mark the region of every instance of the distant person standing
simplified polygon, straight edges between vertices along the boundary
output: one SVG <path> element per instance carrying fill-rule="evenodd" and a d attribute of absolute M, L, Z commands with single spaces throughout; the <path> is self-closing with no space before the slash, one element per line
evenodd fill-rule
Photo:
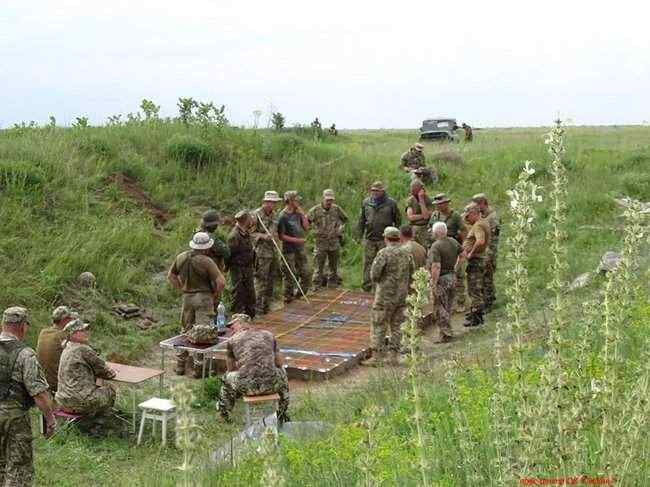
<path fill-rule="evenodd" d="M 297 191 L 287 191 L 284 195 L 285 208 L 279 213 L 278 230 L 278 235 L 283 244 L 282 253 L 289 267 L 285 266 L 284 287 L 284 303 L 290 303 L 297 295 L 294 278 L 298 280 L 304 293 L 309 292 L 311 277 L 305 245 L 306 239 L 306 233 L 310 227 L 309 221 L 300 205 L 301 198 Z"/>
<path fill-rule="evenodd" d="M 471 127 L 465 123 L 464 124 L 463 122 L 462 127 L 465 133 L 465 142 L 471 142 L 473 139 L 473 131 Z"/>
<path fill-rule="evenodd" d="M 254 319 L 256 302 L 254 283 L 254 253 L 252 239 L 249 231 L 252 224 L 252 219 L 248 210 L 241 210 L 235 216 L 236 223 L 228 236 L 228 245 L 230 253 L 230 258 L 228 262 L 228 267 L 231 280 L 232 308 L 233 313 L 245 313 Z"/>
<path fill-rule="evenodd" d="M 334 203 L 335 195 L 333 189 L 325 189 L 323 193 L 323 198 L 321 203 L 311 208 L 307 214 L 308 219 L 313 228 L 315 240 L 314 256 L 315 268 L 313 283 L 315 288 L 328 286 L 335 287 L 341 285 L 341 279 L 338 272 L 340 258 L 341 238 L 344 226 L 347 222 L 348 218 L 344 211 Z M 330 272 L 325 276 L 325 265 L 326 261 Z"/>
<path fill-rule="evenodd" d="M 329 129 L 329 134 L 333 136 L 337 136 L 338 135 L 338 131 L 335 124 L 333 123 Z"/>
<path fill-rule="evenodd" d="M 370 188 L 370 196 L 363 200 L 358 223 L 358 230 L 363 240 L 364 253 L 363 274 L 363 290 L 369 292 L 373 289 L 373 283 L 370 274 L 371 267 L 376 255 L 385 245 L 383 233 L 385 228 L 390 226 L 399 227 L 402 219 L 396 202 L 386 194 L 382 181 L 375 181 Z"/>
<path fill-rule="evenodd" d="M 412 180 L 419 179 L 426 184 L 432 184 L 435 179 L 435 172 L 426 166 L 424 150 L 424 145 L 420 143 L 416 143 L 405 152 L 402 155 L 400 159 L 401 163 L 401 169 L 410 174 Z"/>

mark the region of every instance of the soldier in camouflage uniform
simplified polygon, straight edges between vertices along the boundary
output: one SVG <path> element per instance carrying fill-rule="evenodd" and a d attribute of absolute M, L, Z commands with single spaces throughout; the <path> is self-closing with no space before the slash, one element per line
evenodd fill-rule
<path fill-rule="evenodd" d="M 301 294 L 295 288 L 294 278 L 299 279 L 302 292 L 306 293 L 310 290 L 311 274 L 309 268 L 307 252 L 305 248 L 306 234 L 310 227 L 309 220 L 300 206 L 301 199 L 297 191 L 288 191 L 284 193 L 285 208 L 279 213 L 278 226 L 278 235 L 283 244 L 282 250 L 284 258 L 289 267 L 284 269 L 285 273 L 284 280 L 284 302 L 288 303 Z"/>
<path fill-rule="evenodd" d="M 242 210 L 235 215 L 236 224 L 233 228 L 228 238 L 228 245 L 230 253 L 230 258 L 228 264 L 230 274 L 232 290 L 232 309 L 234 313 L 245 312 L 254 319 L 256 312 L 255 308 L 256 304 L 254 282 L 254 253 L 252 241 L 249 231 L 253 221 L 250 213 L 246 210 Z"/>
<path fill-rule="evenodd" d="M 221 272 L 225 272 L 227 262 L 230 256 L 230 252 L 227 245 L 218 233 L 217 230 L 220 223 L 220 219 L 217 211 L 213 209 L 209 209 L 203 214 L 199 227 L 195 229 L 195 233 L 200 232 L 208 233 L 214 242 L 212 247 L 209 251 L 208 256 L 214 260 Z"/>
<path fill-rule="evenodd" d="M 413 260 L 415 271 L 426 266 L 427 252 L 426 248 L 414 240 L 413 228 L 408 225 L 403 225 L 400 229 L 400 242 L 403 248 L 407 249 L 411 255 Z"/>
<path fill-rule="evenodd" d="M 426 167 L 424 151 L 424 144 L 416 143 L 407 151 L 403 153 L 400 159 L 401 167 L 402 170 L 410 174 L 412 180 L 419 179 L 428 184 L 435 182 L 435 174 L 431 169 Z"/>
<path fill-rule="evenodd" d="M 54 431 L 56 423 L 52 410 L 52 402 L 48 389 L 48 385 L 34 351 L 23 343 L 29 324 L 27 309 L 20 307 L 10 307 L 4 311 L 2 318 L 2 331 L 0 335 L 0 487 L 31 487 L 34 474 L 33 461 L 32 434 L 29 410 L 34 404 L 43 412 L 46 424 L 45 436 L 50 437 Z"/>
<path fill-rule="evenodd" d="M 57 391 L 59 362 L 63 349 L 62 343 L 67 337 L 63 329 L 67 323 L 79 317 L 77 313 L 72 311 L 66 306 L 60 306 L 53 310 L 52 317 L 52 326 L 42 329 L 39 335 L 37 347 L 37 354 L 39 362 L 44 369 L 47 381 L 50 387 L 50 391 L 53 395 Z"/>
<path fill-rule="evenodd" d="M 338 205 L 334 204 L 335 196 L 333 189 L 325 189 L 323 193 L 322 203 L 313 207 L 308 211 L 307 216 L 314 230 L 315 242 L 314 254 L 315 268 L 313 279 L 313 284 L 315 288 L 323 287 L 329 285 L 335 288 L 342 283 L 338 271 L 342 234 L 344 226 L 348 220 L 347 215 Z M 329 275 L 325 276 L 324 271 L 326 260 L 329 268 Z"/>
<path fill-rule="evenodd" d="M 462 250 L 461 245 L 454 239 L 448 236 L 448 230 L 446 224 L 442 222 L 435 222 L 432 228 L 432 233 L 435 240 L 429 251 L 428 258 L 428 266 L 430 270 L 430 286 L 433 296 L 437 324 L 439 328 L 442 342 L 450 341 L 453 337 L 450 321 L 452 311 L 455 275 L 455 268 Z"/>
<path fill-rule="evenodd" d="M 401 216 L 395 201 L 386 195 L 384 186 L 382 182 L 376 181 L 371 185 L 370 190 L 371 195 L 363 201 L 360 215 L 358 223 L 358 230 L 363 239 L 364 254 L 363 273 L 363 282 L 362 286 L 365 291 L 370 292 L 373 288 L 373 283 L 370 275 L 371 267 L 376 255 L 385 245 L 383 234 L 385 228 L 390 226 L 399 227 L 401 220 Z"/>
<path fill-rule="evenodd" d="M 57 402 L 65 411 L 86 416 L 99 416 L 106 415 L 115 403 L 116 391 L 109 385 L 97 386 L 97 379 L 109 380 L 114 378 L 116 374 L 89 344 L 89 324 L 77 319 L 68 323 L 64 329 L 68 336 L 68 340 L 62 353 L 58 377 L 59 386 L 55 398 Z"/>
<path fill-rule="evenodd" d="M 471 227 L 463 243 L 463 258 L 467 260 L 467 283 L 468 291 L 471 301 L 471 310 L 466 316 L 466 320 L 463 326 L 477 326 L 483 323 L 483 315 L 485 311 L 485 303 L 484 286 L 485 276 L 486 250 L 489 246 L 490 238 L 490 230 L 489 225 L 481 216 L 479 207 L 474 202 L 466 206 L 464 216 L 465 220 Z"/>
<path fill-rule="evenodd" d="M 281 199 L 275 191 L 265 191 L 262 206 L 253 212 L 253 223 L 251 229 L 255 254 L 255 273 L 256 315 L 268 313 L 273 295 L 275 280 L 279 270 L 278 252 L 272 240 L 279 246 L 277 232 L 277 220 L 274 213 L 274 207 Z"/>
<path fill-rule="evenodd" d="M 428 226 L 429 220 L 433 212 L 433 202 L 427 195 L 423 184 L 418 178 L 410 183 L 410 194 L 406 204 L 406 217 L 413 229 L 415 240 L 421 245 L 428 249 L 431 244 L 430 232 Z"/>
<path fill-rule="evenodd" d="M 482 217 L 487 221 L 490 227 L 491 236 L 487 252 L 487 256 L 485 272 L 485 290 L 486 310 L 490 309 L 495 300 L 494 274 L 497 267 L 497 261 L 498 245 L 501 225 L 497 214 L 493 207 L 490 207 L 486 196 L 483 192 L 473 196 L 472 201 L 479 205 Z"/>
<path fill-rule="evenodd" d="M 430 222 L 430 229 L 437 222 L 442 222 L 446 224 L 449 237 L 454 238 L 458 243 L 462 244 L 467 230 L 459 213 L 455 212 L 450 206 L 450 200 L 443 192 L 435 196 L 433 200 L 436 208 L 431 217 Z M 466 276 L 466 261 L 458 263 L 456 267 L 456 281 L 454 294 L 456 303 L 456 311 L 462 312 L 466 312 L 466 288 L 465 284 Z"/>
<path fill-rule="evenodd" d="M 387 351 L 390 352 L 389 362 L 397 365 L 401 342 L 401 327 L 404 320 L 406 301 L 414 268 L 413 260 L 409 251 L 400 245 L 400 230 L 394 227 L 387 227 L 384 231 L 384 235 L 386 246 L 379 251 L 372 265 L 371 274 L 372 281 L 376 284 L 375 296 L 372 309 L 371 347 L 373 356 L 363 364 L 373 366 L 382 365 L 387 357 Z M 387 333 L 389 334 L 389 346 L 385 345 Z"/>
<path fill-rule="evenodd" d="M 249 316 L 242 314 L 235 314 L 228 325 L 234 333 L 227 343 L 227 372 L 223 379 L 223 383 L 217 403 L 217 408 L 224 420 L 230 422 L 230 415 L 237 400 L 243 396 L 263 395 L 277 393 L 280 397 L 277 414 L 279 423 L 289 421 L 287 414 L 289 403 L 289 393 L 288 380 L 281 355 L 275 338 L 270 331 L 257 329 L 253 326 Z"/>
<path fill-rule="evenodd" d="M 191 250 L 183 252 L 176 257 L 167 274 L 168 280 L 173 287 L 182 291 L 183 295 L 183 301 L 181 315 L 181 323 L 182 331 L 187 332 L 195 322 L 211 322 L 215 313 L 215 304 L 220 298 L 225 282 L 223 275 L 215 263 L 209 256 L 214 242 L 206 232 L 199 232 L 194 235 L 189 245 Z M 188 351 L 177 352 L 176 374 L 184 376 Z M 194 372 L 194 377 L 201 377 L 202 371 L 202 356 L 196 356 L 193 362 Z"/>

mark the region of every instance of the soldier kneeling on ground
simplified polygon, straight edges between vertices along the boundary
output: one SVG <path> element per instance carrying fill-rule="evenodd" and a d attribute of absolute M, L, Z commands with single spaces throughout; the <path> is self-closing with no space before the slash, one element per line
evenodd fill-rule
<path fill-rule="evenodd" d="M 245 314 L 234 314 L 228 325 L 234 333 L 227 343 L 227 369 L 217 403 L 217 409 L 226 423 L 231 421 L 231 413 L 237 400 L 243 396 L 263 395 L 277 393 L 280 397 L 277 414 L 278 421 L 282 423 L 290 421 L 287 415 L 289 401 L 289 392 L 287 375 L 283 365 L 283 359 L 280 353 L 274 336 L 270 331 L 258 329 L 251 323 L 251 318 Z"/>

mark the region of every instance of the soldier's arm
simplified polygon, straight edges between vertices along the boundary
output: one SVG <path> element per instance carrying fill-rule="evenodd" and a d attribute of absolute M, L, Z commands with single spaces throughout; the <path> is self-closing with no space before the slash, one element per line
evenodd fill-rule
<path fill-rule="evenodd" d="M 385 264 L 385 260 L 383 254 L 379 253 L 373 261 L 371 268 L 371 280 L 376 283 L 380 282 L 384 270 Z"/>
<path fill-rule="evenodd" d="M 108 366 L 104 360 L 94 351 L 88 347 L 83 350 L 82 354 L 84 359 L 90 366 L 93 370 L 95 376 L 104 379 L 109 380 L 115 378 L 116 372 L 110 368 Z"/>
<path fill-rule="evenodd" d="M 365 237 L 364 236 L 366 224 L 365 209 L 365 205 L 362 204 L 361 210 L 358 222 L 358 231 L 361 238 Z"/>
<path fill-rule="evenodd" d="M 401 215 L 396 202 L 395 204 L 394 202 L 393 210 L 393 214 L 394 226 L 399 228 L 401 224 Z"/>
<path fill-rule="evenodd" d="M 274 362 L 276 367 L 279 368 L 283 368 L 284 364 L 284 358 L 278 347 L 277 342 L 274 338 L 274 354 L 275 358 Z"/>
<path fill-rule="evenodd" d="M 226 283 L 223 274 L 215 263 L 211 259 L 207 259 L 207 270 L 211 280 L 212 286 L 213 295 L 218 298 L 225 287 Z"/>
<path fill-rule="evenodd" d="M 167 274 L 167 279 L 170 284 L 176 289 L 182 289 L 182 284 L 178 276 L 178 270 L 176 265 L 176 261 L 175 259 Z"/>

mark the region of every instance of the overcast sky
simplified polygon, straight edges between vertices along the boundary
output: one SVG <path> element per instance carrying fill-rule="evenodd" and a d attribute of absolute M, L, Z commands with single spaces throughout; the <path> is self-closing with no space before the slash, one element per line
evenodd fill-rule
<path fill-rule="evenodd" d="M 251 125 L 255 108 L 263 111 L 262 124 L 271 105 L 284 114 L 289 124 L 308 122 L 318 115 L 325 125 L 335 121 L 340 128 L 405 128 L 418 126 L 422 119 L 445 114 L 477 126 L 547 125 L 558 112 L 578 124 L 630 124 L 650 120 L 650 5 L 640 1 L 453 1 L 370 1 L 146 0 L 0 0 L 0 127 L 31 119 L 43 124 L 53 114 L 59 123 L 70 123 L 76 116 L 88 116 L 92 124 L 103 124 L 109 115 L 136 111 L 143 97 L 158 103 L 164 116 L 177 115 L 176 101 L 181 95 L 225 105 L 231 123 Z"/>

